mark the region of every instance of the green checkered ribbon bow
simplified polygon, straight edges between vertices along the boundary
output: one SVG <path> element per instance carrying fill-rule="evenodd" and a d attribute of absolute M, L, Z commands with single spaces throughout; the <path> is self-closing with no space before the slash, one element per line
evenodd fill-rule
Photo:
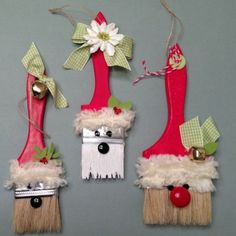
<path fill-rule="evenodd" d="M 210 117 L 204 122 L 202 126 L 200 126 L 199 118 L 197 117 L 196 117 L 184 123 L 185 124 L 180 125 L 180 129 L 181 139 L 184 146 L 188 149 L 192 147 L 204 147 L 206 151 L 207 154 L 209 155 L 213 154 L 216 150 L 217 149 L 217 145 L 216 141 L 220 136 L 220 134 L 218 130 L 215 125 L 215 123 L 212 117 Z"/>
<path fill-rule="evenodd" d="M 45 84 L 50 92 L 54 100 L 55 106 L 58 108 L 63 108 L 68 107 L 68 103 L 66 99 L 57 87 L 55 82 L 53 78 L 44 75 L 45 68 L 41 57 L 37 48 L 33 42 L 30 48 L 24 57 L 23 56 L 22 62 L 28 73 L 32 74 L 34 76 L 39 80 Z"/>
<path fill-rule="evenodd" d="M 82 44 L 80 47 L 72 52 L 64 64 L 65 69 L 81 70 L 83 69 L 90 57 L 90 49 L 91 45 L 87 43 L 87 41 L 83 36 L 87 34 L 87 30 L 89 26 L 82 23 L 78 23 L 75 28 L 75 29 L 74 33 L 72 37 L 72 41 L 77 44 Z M 112 66 L 119 66 L 129 70 L 131 70 L 130 66 L 127 59 L 131 59 L 132 57 L 132 49 L 133 41 L 130 37 L 124 36 L 124 37 L 115 47 L 115 52 L 113 56 L 109 56 L 104 50 L 104 55 L 107 65 L 111 67 Z"/>

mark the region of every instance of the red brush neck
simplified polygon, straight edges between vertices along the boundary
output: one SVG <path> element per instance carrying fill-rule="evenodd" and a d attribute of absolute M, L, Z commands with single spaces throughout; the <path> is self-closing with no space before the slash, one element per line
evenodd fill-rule
<path fill-rule="evenodd" d="M 89 105 L 85 104 L 81 106 L 82 111 L 83 110 L 88 109 L 94 110 L 98 110 L 104 107 L 107 107 L 108 100 L 111 95 L 109 83 L 109 69 L 104 57 L 103 52 L 99 50 L 98 52 L 92 54 L 92 59 L 94 71 L 95 82 L 95 86 L 93 95 L 92 100 L 91 100 Z M 100 24 L 107 21 L 101 12 L 99 12 L 96 17 L 95 20 Z"/>
<path fill-rule="evenodd" d="M 152 155 L 167 154 L 179 156 L 183 156 L 187 154 L 187 151 L 182 144 L 180 134 L 179 127 L 184 121 L 184 109 L 186 92 L 187 82 L 187 71 L 186 64 L 183 68 L 171 71 L 172 69 L 170 63 L 170 59 L 173 55 L 173 50 L 169 55 L 167 61 L 167 72 L 165 78 L 165 84 L 167 100 L 168 110 L 168 119 L 166 127 L 162 135 L 158 141 L 153 145 L 149 148 L 143 151 L 143 156 L 148 159 Z M 178 51 L 179 55 L 183 56 L 182 52 L 179 45 L 175 45 L 173 48 Z"/>
<path fill-rule="evenodd" d="M 174 129 L 179 129 L 179 127 L 184 121 L 184 112 L 185 102 L 187 83 L 187 69 L 186 64 L 182 69 L 178 70 L 174 70 L 170 72 L 172 73 L 168 73 L 172 68 L 171 69 L 169 59 L 173 56 L 173 52 L 168 55 L 169 56 L 167 60 L 167 66 L 169 66 L 165 79 L 165 86 L 167 99 L 168 111 L 168 124 L 176 128 Z M 183 55 L 182 51 L 178 45 L 176 45 L 177 50 L 179 51 L 180 55 Z"/>

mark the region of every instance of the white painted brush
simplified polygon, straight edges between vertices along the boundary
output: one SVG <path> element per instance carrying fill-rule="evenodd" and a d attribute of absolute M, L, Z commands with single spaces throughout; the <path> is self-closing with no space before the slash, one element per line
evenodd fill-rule
<path fill-rule="evenodd" d="M 89 104 L 85 104 L 81 106 L 81 110 L 77 115 L 74 124 L 77 133 L 82 135 L 82 154 L 81 158 L 82 168 L 82 178 L 87 179 L 91 177 L 96 179 L 99 178 L 124 178 L 124 158 L 125 138 L 127 130 L 131 127 L 135 114 L 131 109 L 132 105 L 131 102 L 121 102 L 116 99 L 111 94 L 109 83 L 109 67 L 118 66 L 130 70 L 131 69 L 127 60 L 132 58 L 132 48 L 133 40 L 129 37 L 119 33 L 118 27 L 113 23 L 108 24 L 103 14 L 100 11 L 88 26 L 83 23 L 77 23 L 73 16 L 69 14 L 65 11 L 65 6 L 48 10 L 54 14 L 62 14 L 70 21 L 75 28 L 72 38 L 73 43 L 80 44 L 80 47 L 72 52 L 64 63 L 65 69 L 82 70 L 91 56 L 94 70 L 95 84 L 94 93 L 92 99 Z M 117 136 L 117 130 L 123 133 Z M 111 134 L 103 133 L 105 130 Z"/>
<path fill-rule="evenodd" d="M 95 87 L 93 97 L 90 104 L 81 106 L 81 111 L 77 116 L 75 122 L 75 126 L 77 133 L 82 134 L 82 154 L 81 158 L 82 168 L 82 179 L 88 179 L 91 177 L 95 179 L 99 178 L 103 179 L 108 178 L 124 178 L 124 157 L 125 139 L 126 131 L 130 128 L 135 116 L 134 112 L 130 110 L 131 106 L 131 102 L 119 102 L 116 98 L 111 95 L 109 84 L 109 68 L 102 51 L 99 50 L 91 55 L 93 63 L 95 79 Z M 105 24 L 106 20 L 101 12 L 99 12 L 95 19 L 98 24 Z"/>

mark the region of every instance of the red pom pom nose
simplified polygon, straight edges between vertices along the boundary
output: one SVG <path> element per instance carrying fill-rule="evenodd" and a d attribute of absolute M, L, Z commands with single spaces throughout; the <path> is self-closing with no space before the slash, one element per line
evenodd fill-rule
<path fill-rule="evenodd" d="M 191 197 L 190 193 L 189 192 L 186 188 L 182 187 L 174 187 L 172 191 L 170 193 L 170 199 L 172 203 L 175 207 L 181 208 L 185 207 L 190 203 Z"/>

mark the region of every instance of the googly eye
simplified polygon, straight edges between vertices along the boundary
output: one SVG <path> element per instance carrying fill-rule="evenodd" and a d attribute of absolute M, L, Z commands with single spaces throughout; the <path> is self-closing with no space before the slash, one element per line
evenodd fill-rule
<path fill-rule="evenodd" d="M 106 132 L 106 134 L 108 137 L 112 137 L 112 130 L 111 132 L 110 130 Z"/>
<path fill-rule="evenodd" d="M 183 186 L 185 189 L 189 189 L 189 185 L 187 184 L 183 184 Z"/>
<path fill-rule="evenodd" d="M 28 183 L 27 189 L 32 189 L 32 186 L 29 184 Z"/>
<path fill-rule="evenodd" d="M 170 192 L 171 191 L 174 189 L 174 186 L 172 185 L 168 185 L 167 188 Z"/>
<path fill-rule="evenodd" d="M 95 136 L 99 137 L 100 135 L 100 133 L 97 129 L 94 134 L 95 134 Z"/>

